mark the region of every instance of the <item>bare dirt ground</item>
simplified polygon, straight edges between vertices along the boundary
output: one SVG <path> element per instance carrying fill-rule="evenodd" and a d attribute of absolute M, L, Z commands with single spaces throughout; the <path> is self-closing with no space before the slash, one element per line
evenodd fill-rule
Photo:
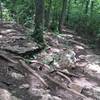
<path fill-rule="evenodd" d="M 38 49 L 37 44 L 27 37 L 22 27 L 18 25 L 10 23 L 5 23 L 0 26 L 0 100 L 100 100 L 100 56 L 93 53 L 91 49 L 85 44 L 84 43 L 86 40 L 77 35 L 78 34 L 68 29 L 64 30 L 63 28 L 63 34 L 57 35 L 50 32 L 45 32 L 45 36 L 44 36 L 47 46 L 44 50 Z"/>

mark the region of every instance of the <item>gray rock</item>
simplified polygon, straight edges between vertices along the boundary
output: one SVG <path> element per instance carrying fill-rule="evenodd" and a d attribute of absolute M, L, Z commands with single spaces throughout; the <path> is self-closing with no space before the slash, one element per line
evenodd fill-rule
<path fill-rule="evenodd" d="M 45 96 L 44 94 L 40 100 L 52 100 L 52 98 L 50 94 L 46 94 Z"/>
<path fill-rule="evenodd" d="M 100 80 L 100 66 L 94 63 L 93 64 L 89 64 L 85 67 L 84 72 L 85 73 L 94 78 L 98 80 Z"/>
<path fill-rule="evenodd" d="M 39 100 L 62 100 L 62 99 L 56 96 L 53 96 L 49 94 L 45 94 L 47 95 L 43 95 L 42 97 L 43 98 Z"/>
<path fill-rule="evenodd" d="M 94 87 L 92 88 L 87 88 L 83 89 L 82 93 L 87 96 L 91 97 L 97 100 L 100 100 L 100 87 Z"/>
<path fill-rule="evenodd" d="M 72 89 L 80 93 L 81 93 L 81 92 L 83 88 L 82 86 L 81 88 L 81 86 L 74 83 L 70 83 L 68 86 Z"/>
<path fill-rule="evenodd" d="M 53 96 L 53 100 L 62 100 L 62 99 L 56 96 Z"/>
<path fill-rule="evenodd" d="M 9 91 L 5 89 L 0 88 L 0 100 L 11 100 L 11 95 Z"/>
<path fill-rule="evenodd" d="M 22 74 L 14 72 L 12 72 L 11 75 L 12 77 L 18 80 L 20 80 L 24 78 L 24 76 Z"/>

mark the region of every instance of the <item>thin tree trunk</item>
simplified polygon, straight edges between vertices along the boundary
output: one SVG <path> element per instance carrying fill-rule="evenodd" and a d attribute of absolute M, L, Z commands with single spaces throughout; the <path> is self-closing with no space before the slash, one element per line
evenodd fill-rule
<path fill-rule="evenodd" d="M 63 0 L 63 5 L 62 10 L 59 21 L 59 24 L 58 29 L 60 33 L 61 31 L 61 29 L 63 25 L 65 20 L 66 10 L 67 4 L 67 0 Z"/>
<path fill-rule="evenodd" d="M 51 8 L 52 4 L 52 0 L 49 0 L 48 4 L 49 4 L 48 8 L 46 12 L 45 25 L 47 28 L 48 30 L 50 20 Z"/>
<path fill-rule="evenodd" d="M 90 11 L 91 9 L 90 14 L 92 18 L 94 6 L 94 1 L 91 1 L 91 4 Z"/>
<path fill-rule="evenodd" d="M 67 18 L 66 19 L 68 24 L 69 19 L 70 9 L 71 0 L 68 0 L 68 5 L 67 14 Z M 75 2 L 76 2 L 76 1 L 75 0 Z"/>
<path fill-rule="evenodd" d="M 85 10 L 85 14 L 88 14 L 89 8 L 89 6 L 90 0 L 87 0 L 86 3 Z"/>
<path fill-rule="evenodd" d="M 3 21 L 3 14 L 1 1 L 0 2 L 0 23 L 4 22 Z"/>
<path fill-rule="evenodd" d="M 33 35 L 32 35 L 37 43 L 42 46 L 44 46 L 43 32 L 43 24 L 44 10 L 44 0 L 35 0 L 36 9 L 35 14 L 35 29 Z"/>

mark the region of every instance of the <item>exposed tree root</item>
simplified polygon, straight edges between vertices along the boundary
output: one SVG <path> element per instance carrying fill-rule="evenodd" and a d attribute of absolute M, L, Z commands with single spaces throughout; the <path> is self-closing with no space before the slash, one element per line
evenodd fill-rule
<path fill-rule="evenodd" d="M 88 98 L 82 94 L 81 94 L 74 90 L 64 86 L 62 84 L 55 80 L 51 77 L 45 74 L 45 77 L 55 84 L 64 89 L 70 91 L 68 92 L 72 92 L 72 93 L 77 95 L 83 98 Z"/>
<path fill-rule="evenodd" d="M 44 74 L 45 77 L 55 84 L 64 89 L 69 91 L 70 92 L 71 92 L 83 98 L 87 98 L 87 97 L 81 94 L 74 90 L 64 86 L 62 84 L 55 80 L 53 78 L 46 74 Z M 38 78 L 47 88 L 50 88 L 48 85 L 40 75 L 39 75 L 31 68 L 22 60 L 19 60 L 21 64 L 24 68 L 30 72 L 32 73 L 30 74 L 32 74 Z M 63 73 L 63 71 L 56 71 L 57 74 L 63 77 L 69 81 L 70 83 L 73 82 L 69 79 L 71 78 L 69 78 L 65 75 L 63 74 L 66 74 L 66 73 Z M 42 64 L 40 62 L 34 61 L 32 62 Z M 48 64 L 46 67 L 48 68 Z M 69 74 L 68 72 L 67 75 L 68 74 Z M 75 76 L 74 74 L 73 76 Z M 44 64 L 43 63 L 43 65 L 44 65 Z"/>
<path fill-rule="evenodd" d="M 51 69 L 50 68 L 47 64 L 44 64 L 36 60 L 32 60 L 32 64 L 33 63 L 39 64 L 47 68 L 47 69 Z"/>
<path fill-rule="evenodd" d="M 79 78 L 80 76 L 66 71 L 61 70 L 57 70 L 60 72 L 66 75 L 73 77 Z"/>
<path fill-rule="evenodd" d="M 5 60 L 7 61 L 15 64 L 19 62 L 17 62 L 11 59 L 5 55 L 4 54 L 0 54 L 0 57 Z"/>
<path fill-rule="evenodd" d="M 69 83 L 72 83 L 71 79 L 62 73 L 58 71 L 56 73 L 64 78 L 68 80 Z"/>
<path fill-rule="evenodd" d="M 80 76 L 66 71 L 55 69 L 54 72 L 60 73 L 58 74 L 64 77 L 66 77 L 67 80 L 72 81 L 66 76 L 65 75 L 76 77 L 79 78 Z M 47 69 L 51 69 L 49 68 L 51 67 L 46 64 L 44 64 L 36 60 L 33 60 L 32 63 L 36 63 L 41 65 L 47 68 Z M 66 70 L 67 70 L 67 69 L 66 68 Z M 51 71 L 51 73 L 52 73 L 52 72 Z"/>
<path fill-rule="evenodd" d="M 46 82 L 45 82 L 43 78 L 39 75 L 31 68 L 22 60 L 19 60 L 19 61 L 23 67 L 27 70 L 33 75 L 39 79 L 47 88 L 48 86 Z"/>
<path fill-rule="evenodd" d="M 79 78 L 79 76 L 72 73 L 66 71 L 66 72 L 65 71 L 59 70 L 58 69 L 55 69 L 54 72 L 56 72 L 59 75 L 62 76 L 63 78 L 67 79 L 70 84 L 72 82 L 71 79 L 68 76 L 73 76 L 73 77 L 76 77 Z M 50 66 L 47 65 L 40 62 L 39 61 L 35 60 L 32 61 L 32 63 L 36 63 L 41 65 L 47 68 L 50 69 Z M 53 73 L 51 72 L 51 73 Z M 68 75 L 68 76 L 67 75 Z"/>
<path fill-rule="evenodd" d="M 88 46 L 82 43 L 78 42 L 74 40 L 70 40 L 72 39 L 68 40 L 68 42 L 72 42 L 73 43 L 84 47 L 85 48 L 90 48 Z"/>

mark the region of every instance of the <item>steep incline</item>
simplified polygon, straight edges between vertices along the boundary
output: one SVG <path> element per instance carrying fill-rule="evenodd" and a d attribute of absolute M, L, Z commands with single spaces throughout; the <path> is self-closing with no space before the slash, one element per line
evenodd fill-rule
<path fill-rule="evenodd" d="M 34 42 L 28 38 L 27 37 L 22 27 L 18 25 L 9 23 L 6 23 L 1 26 L 0 27 L 0 100 L 100 100 L 100 56 L 93 53 L 85 43 L 84 45 L 85 40 L 69 29 L 63 30 L 63 34 L 56 35 L 56 34 L 50 32 L 46 32 L 44 37 L 46 42 L 47 46 L 45 49 L 38 53 L 37 53 L 39 49 L 38 48 L 35 42 Z"/>

